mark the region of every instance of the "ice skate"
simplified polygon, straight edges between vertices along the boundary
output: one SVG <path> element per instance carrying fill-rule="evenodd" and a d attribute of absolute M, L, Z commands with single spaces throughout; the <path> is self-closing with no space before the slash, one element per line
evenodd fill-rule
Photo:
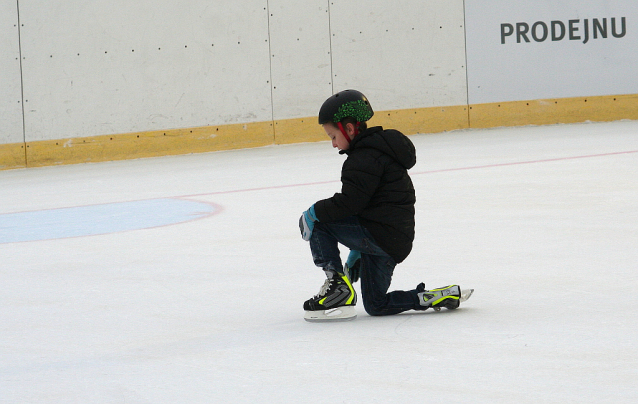
<path fill-rule="evenodd" d="M 355 304 L 357 299 L 355 291 L 348 277 L 343 274 L 327 271 L 326 273 L 328 277 L 318 294 L 304 303 L 305 314 L 304 319 L 311 322 L 332 321 L 340 321 L 353 320 L 356 316 Z"/>
<path fill-rule="evenodd" d="M 470 289 L 461 290 L 460 286 L 454 285 L 444 287 L 431 290 L 425 290 L 425 286 L 422 282 L 417 288 L 417 294 L 421 308 L 419 310 L 426 310 L 432 307 L 435 311 L 439 311 L 443 308 L 453 310 L 459 307 L 461 303 L 469 299 L 474 290 Z"/>

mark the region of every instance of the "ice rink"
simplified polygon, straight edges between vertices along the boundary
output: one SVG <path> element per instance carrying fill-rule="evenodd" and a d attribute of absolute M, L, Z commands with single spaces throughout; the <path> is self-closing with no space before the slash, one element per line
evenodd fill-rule
<path fill-rule="evenodd" d="M 356 321 L 329 324 L 304 322 L 302 304 L 323 285 L 324 274 L 312 264 L 308 244 L 299 237 L 298 218 L 312 203 L 340 191 L 339 173 L 344 158 L 326 142 L 127 161 L 0 171 L 0 404 L 167 403 L 518 403 L 637 403 L 638 394 L 638 121 L 459 131 L 410 137 L 417 147 L 417 166 L 410 171 L 417 193 L 416 241 L 411 256 L 396 268 L 392 289 L 412 289 L 422 280 L 429 289 L 454 283 L 476 289 L 473 297 L 458 310 L 369 317 L 359 305 Z"/>

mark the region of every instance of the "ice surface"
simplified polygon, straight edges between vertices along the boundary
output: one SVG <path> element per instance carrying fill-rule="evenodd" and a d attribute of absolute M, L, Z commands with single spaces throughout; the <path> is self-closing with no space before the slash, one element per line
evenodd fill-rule
<path fill-rule="evenodd" d="M 356 321 L 320 324 L 304 322 L 302 305 L 323 283 L 323 273 L 312 265 L 308 245 L 300 238 L 297 217 L 315 201 L 338 192 L 342 157 L 326 142 L 131 161 L 0 171 L 0 223 L 19 213 L 26 224 L 42 213 L 64 212 L 69 221 L 87 224 L 104 221 L 105 209 L 91 210 L 87 206 L 125 206 L 134 201 L 146 201 L 122 217 L 113 212 L 112 221 L 124 220 L 138 230 L 107 227 L 101 235 L 58 235 L 48 240 L 0 243 L 0 403 L 394 403 L 443 401 L 447 403 L 638 403 L 638 314 L 638 121 L 461 131 L 411 137 L 417 148 L 418 164 L 411 172 L 417 193 L 417 234 L 412 255 L 396 269 L 392 289 L 411 289 L 424 280 L 429 289 L 454 283 L 476 289 L 471 299 L 455 311 L 409 313 L 381 318 L 368 316 L 359 305 Z M 182 205 L 152 201 L 192 201 L 213 208 L 182 211 Z M 55 234 L 55 219 L 31 228 L 38 235 Z M 173 225 L 145 221 L 159 210 Z"/>

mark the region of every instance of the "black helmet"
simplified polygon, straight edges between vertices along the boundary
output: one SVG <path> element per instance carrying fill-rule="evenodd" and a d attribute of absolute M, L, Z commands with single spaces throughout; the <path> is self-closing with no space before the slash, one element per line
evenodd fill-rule
<path fill-rule="evenodd" d="M 319 112 L 318 120 L 320 125 L 330 122 L 338 123 L 344 119 L 350 117 L 355 119 L 359 122 L 367 122 L 374 114 L 374 113 L 366 97 L 361 92 L 354 90 L 344 90 L 333 95 L 324 102 Z"/>

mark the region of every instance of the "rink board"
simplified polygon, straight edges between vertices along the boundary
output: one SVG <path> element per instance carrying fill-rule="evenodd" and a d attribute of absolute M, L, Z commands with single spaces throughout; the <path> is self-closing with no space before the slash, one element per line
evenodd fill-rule
<path fill-rule="evenodd" d="M 321 103 L 334 92 L 353 87 L 367 95 L 376 113 L 370 124 L 396 128 L 409 135 L 479 127 L 638 119 L 638 77 L 632 70 L 638 62 L 638 11 L 632 1 L 574 0 L 548 5 L 543 2 L 463 0 L 408 0 L 396 3 L 377 1 L 274 0 L 217 2 L 194 0 L 186 6 L 165 2 L 110 2 L 99 0 L 88 5 L 78 0 L 36 4 L 0 0 L 0 89 L 0 169 L 148 157 L 321 140 L 327 139 L 316 118 Z"/>

